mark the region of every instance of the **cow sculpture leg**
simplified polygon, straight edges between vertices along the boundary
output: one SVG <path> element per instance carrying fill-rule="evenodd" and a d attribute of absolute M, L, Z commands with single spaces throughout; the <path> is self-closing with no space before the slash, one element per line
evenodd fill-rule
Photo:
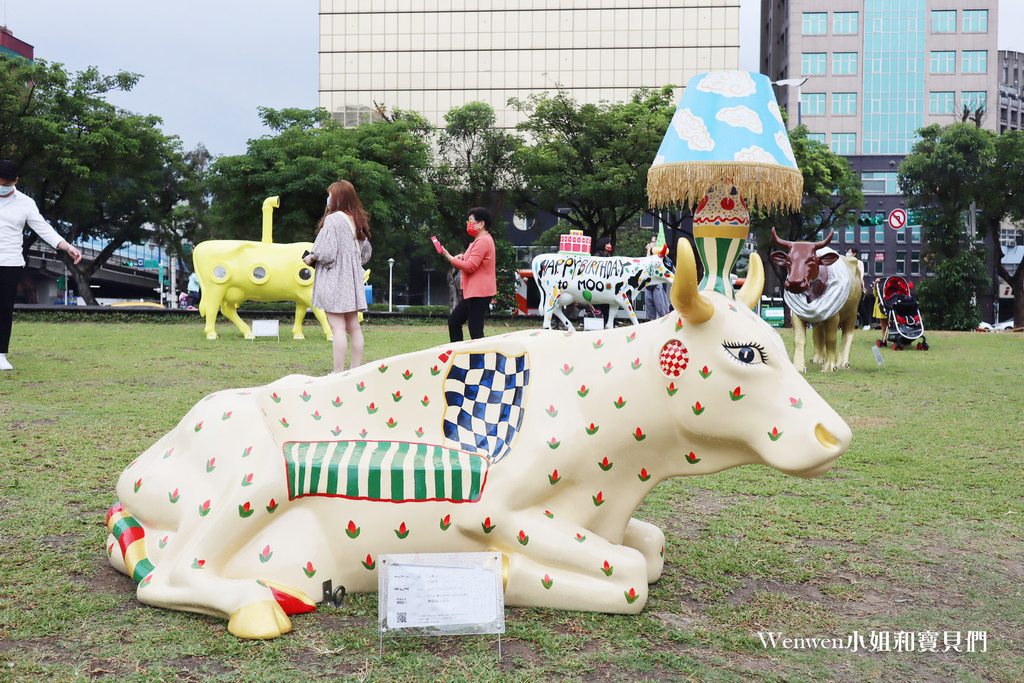
<path fill-rule="evenodd" d="M 564 314 L 564 307 L 572 302 L 571 298 L 556 290 L 548 300 L 545 308 L 543 328 L 551 329 L 551 319 L 552 315 L 556 316 L 566 327 L 566 329 L 574 331 L 575 329 L 570 321 Z"/>
<path fill-rule="evenodd" d="M 794 342 L 793 363 L 797 371 L 801 373 L 806 372 L 806 362 L 805 358 L 806 346 L 806 335 L 807 323 L 803 320 L 793 315 L 792 320 L 794 331 Z"/>
<path fill-rule="evenodd" d="M 655 525 L 633 518 L 628 522 L 622 545 L 639 550 L 643 555 L 647 564 L 647 583 L 653 583 L 659 580 L 662 574 L 664 563 L 664 556 L 665 536 L 662 530 Z"/>
<path fill-rule="evenodd" d="M 251 329 L 238 315 L 239 304 L 225 300 L 220 307 L 222 313 L 242 332 L 245 339 L 255 339 Z"/>
<path fill-rule="evenodd" d="M 544 518 L 543 509 L 537 508 L 518 513 L 510 529 L 523 529 L 526 539 L 525 552 L 509 552 L 509 578 L 505 593 L 506 604 L 564 609 L 578 609 L 581 604 L 587 604 L 589 609 L 612 613 L 639 613 L 646 603 L 648 592 L 648 565 L 642 552 L 628 546 L 611 543 L 593 532 L 579 527 L 556 511 L 553 521 Z M 522 540 L 509 538 L 507 547 L 520 547 Z M 565 538 L 577 538 L 578 542 L 567 548 Z M 550 591 L 553 584 L 560 584 L 561 591 Z M 539 519 L 545 519 L 545 523 L 539 526 L 535 522 Z"/>
<path fill-rule="evenodd" d="M 814 326 L 814 336 L 815 356 L 813 360 L 822 364 L 822 372 L 828 372 L 833 371 L 838 369 L 836 351 L 838 336 L 838 330 L 835 325 L 823 324 Z"/>
<path fill-rule="evenodd" d="M 311 308 L 314 314 L 321 325 L 328 341 L 333 340 L 333 334 L 326 316 L 322 310 L 311 307 L 310 302 L 306 301 L 296 301 L 295 318 L 292 330 L 294 339 L 298 340 L 305 339 L 302 328 L 307 308 Z"/>

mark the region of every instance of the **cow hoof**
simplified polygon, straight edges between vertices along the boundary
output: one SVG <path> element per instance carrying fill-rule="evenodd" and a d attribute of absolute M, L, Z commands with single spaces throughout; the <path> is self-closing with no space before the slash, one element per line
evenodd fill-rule
<path fill-rule="evenodd" d="M 211 333 L 207 334 L 207 339 L 210 340 L 214 340 L 218 339 L 218 334 L 214 332 L 215 333 Z"/>
<path fill-rule="evenodd" d="M 250 332 L 251 333 L 246 333 L 244 338 L 248 340 L 255 340 L 255 335 Z"/>
<path fill-rule="evenodd" d="M 296 340 L 303 340 L 305 339 L 304 335 L 300 332 L 293 335 L 293 339 Z"/>
<path fill-rule="evenodd" d="M 272 639 L 292 630 L 292 625 L 290 620 L 276 600 L 269 600 L 247 604 L 242 607 L 229 617 L 228 631 L 239 638 L 254 639 Z"/>

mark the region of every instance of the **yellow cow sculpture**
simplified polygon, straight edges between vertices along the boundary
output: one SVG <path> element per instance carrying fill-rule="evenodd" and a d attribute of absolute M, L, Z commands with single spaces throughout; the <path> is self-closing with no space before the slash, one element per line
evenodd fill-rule
<path fill-rule="evenodd" d="M 292 330 L 294 339 L 303 339 L 302 326 L 307 308 L 312 308 L 329 341 L 333 336 L 324 311 L 310 306 L 315 272 L 302 261 L 303 253 L 312 250 L 313 242 L 274 244 L 272 237 L 272 210 L 279 206 L 279 197 L 265 199 L 263 206 L 263 229 L 262 242 L 238 240 L 209 240 L 196 245 L 193 255 L 194 268 L 200 282 L 201 296 L 199 311 L 206 321 L 204 330 L 208 340 L 218 338 L 215 326 L 218 310 L 234 323 L 247 339 L 255 338 L 251 329 L 238 315 L 238 305 L 247 300 L 267 302 L 295 301 L 295 320 Z"/>

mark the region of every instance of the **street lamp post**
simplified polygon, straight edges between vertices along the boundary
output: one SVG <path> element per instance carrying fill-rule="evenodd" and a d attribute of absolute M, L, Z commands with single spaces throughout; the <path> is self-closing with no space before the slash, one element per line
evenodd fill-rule
<path fill-rule="evenodd" d="M 393 268 L 395 261 L 392 257 L 388 259 L 389 271 L 389 312 L 392 312 L 393 308 L 392 304 L 393 298 Z"/>
<path fill-rule="evenodd" d="M 797 96 L 798 125 L 802 125 L 802 85 L 806 83 L 809 77 L 803 77 L 801 78 L 792 78 L 779 80 L 772 83 L 773 85 L 791 87 L 795 87 Z"/>

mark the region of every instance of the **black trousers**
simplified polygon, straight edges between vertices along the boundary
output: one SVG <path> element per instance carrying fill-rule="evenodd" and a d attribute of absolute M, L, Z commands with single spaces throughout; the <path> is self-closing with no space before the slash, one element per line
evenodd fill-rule
<path fill-rule="evenodd" d="M 464 340 L 462 326 L 468 321 L 468 326 L 471 339 L 478 339 L 483 337 L 484 323 L 484 317 L 488 310 L 492 297 L 475 297 L 462 300 L 452 311 L 448 319 L 450 342 L 459 342 Z"/>
<path fill-rule="evenodd" d="M 12 327 L 14 305 L 18 285 L 23 270 L 22 266 L 5 267 L 0 267 L 0 353 L 6 354 L 8 350 Z"/>

